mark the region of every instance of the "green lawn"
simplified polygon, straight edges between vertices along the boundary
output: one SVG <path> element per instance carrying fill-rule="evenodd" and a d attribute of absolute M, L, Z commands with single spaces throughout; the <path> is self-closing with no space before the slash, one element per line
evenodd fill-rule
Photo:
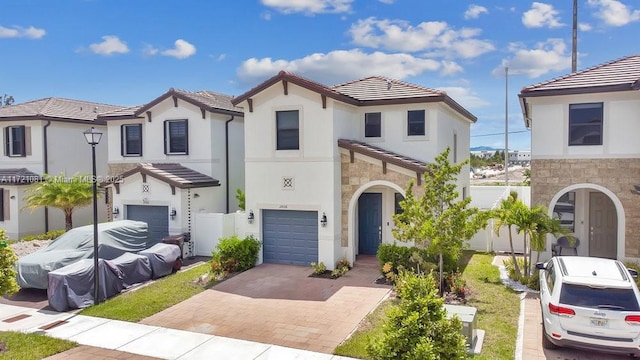
<path fill-rule="evenodd" d="M 0 351 L 0 360 L 8 359 L 15 360 L 33 360 L 42 359 L 73 348 L 78 344 L 65 340 L 58 339 L 39 334 L 31 334 L 16 332 L 0 332 L 0 347 L 3 351 Z"/>
<path fill-rule="evenodd" d="M 133 322 L 137 322 L 149 316 L 157 313 L 187 299 L 211 286 L 213 284 L 201 284 L 197 283 L 198 277 L 209 272 L 209 264 L 205 263 L 185 271 L 170 275 L 134 291 L 126 292 L 97 305 L 82 310 L 79 314 Z"/>
<path fill-rule="evenodd" d="M 502 285 L 500 281 L 498 268 L 490 264 L 494 258 L 492 254 L 475 253 L 470 251 L 465 253 L 460 260 L 460 268 L 471 292 L 468 298 L 468 305 L 478 308 L 478 327 L 486 332 L 481 355 L 476 356 L 472 359 L 513 359 L 514 355 L 517 332 L 517 325 L 520 308 L 520 300 L 516 293 Z M 335 349 L 335 354 L 359 358 L 367 359 L 366 347 L 368 343 L 381 334 L 386 308 L 392 305 L 390 300 L 381 305 L 378 309 L 368 316 L 360 327 L 351 338 Z"/>

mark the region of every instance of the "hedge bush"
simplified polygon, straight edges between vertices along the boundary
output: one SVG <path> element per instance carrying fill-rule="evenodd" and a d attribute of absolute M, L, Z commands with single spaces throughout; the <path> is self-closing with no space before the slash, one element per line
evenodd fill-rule
<path fill-rule="evenodd" d="M 382 267 L 387 263 L 391 263 L 393 273 L 397 275 L 401 267 L 402 268 L 416 273 L 419 265 L 421 272 L 425 273 L 437 268 L 438 260 L 437 254 L 430 254 L 426 249 L 415 247 L 400 246 L 395 244 L 384 243 L 379 245 L 377 253 L 377 257 Z M 444 268 L 445 272 L 455 271 L 457 267 L 456 259 L 450 256 L 445 255 L 443 258 Z"/>
<path fill-rule="evenodd" d="M 212 253 L 212 268 L 216 264 L 225 272 L 227 273 L 244 271 L 254 266 L 258 259 L 259 251 L 261 247 L 261 242 L 251 235 L 241 240 L 237 235 L 220 239 L 216 249 Z"/>
<path fill-rule="evenodd" d="M 4 229 L 0 229 L 0 296 L 11 295 L 20 290 L 20 288 L 17 282 L 17 272 L 15 269 L 15 263 L 17 262 L 18 258 L 11 247 L 7 243 L 8 238 L 7 237 Z"/>
<path fill-rule="evenodd" d="M 399 359 L 413 360 L 417 359 L 440 360 L 456 360 L 468 358 L 465 339 L 461 332 L 462 324 L 458 317 L 447 318 L 446 311 L 443 306 L 444 300 L 439 296 L 435 281 L 430 274 L 417 274 L 407 271 L 401 271 L 396 282 L 396 289 L 399 300 L 399 304 L 390 308 L 387 313 L 387 318 L 383 326 L 382 335 L 374 341 L 367 347 L 367 351 L 372 359 L 394 360 Z"/>
<path fill-rule="evenodd" d="M 46 240 L 53 240 L 60 236 L 66 232 L 64 229 L 60 229 L 62 230 L 52 230 L 41 234 L 25 236 L 20 239 L 20 241 Z"/>

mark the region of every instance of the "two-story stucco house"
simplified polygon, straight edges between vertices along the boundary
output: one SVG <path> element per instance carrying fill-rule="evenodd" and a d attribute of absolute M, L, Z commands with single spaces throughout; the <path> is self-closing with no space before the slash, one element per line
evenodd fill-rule
<path fill-rule="evenodd" d="M 245 109 L 246 210 L 248 215 L 247 231 L 263 241 L 262 261 L 304 265 L 322 260 L 330 270 L 341 257 L 353 262 L 357 254 L 375 254 L 380 242 L 393 242 L 392 218 L 411 178 L 419 185 L 427 163 L 448 147 L 452 149 L 451 160 L 456 163 L 469 157 L 469 126 L 477 119 L 443 92 L 382 77 L 370 77 L 331 87 L 282 71 L 251 90 L 233 99 L 232 103 Z M 469 190 L 468 166 L 458 180 L 458 191 L 464 195 Z"/>
<path fill-rule="evenodd" d="M 640 142 L 637 137 L 640 132 L 640 56 L 635 55 L 616 60 L 555 79 L 523 88 L 519 95 L 526 126 L 531 129 L 531 187 L 532 205 L 548 206 L 552 215 L 558 218 L 580 241 L 577 250 L 578 255 L 623 259 L 628 258 L 640 258 L 640 198 L 636 187 L 640 182 Z"/>
<path fill-rule="evenodd" d="M 0 158 L 0 179 L 2 211 L 0 225 L 6 232 L 9 237 L 14 239 L 27 235 L 41 233 L 49 230 L 64 229 L 64 216 L 62 211 L 54 208 L 35 210 L 22 210 L 24 191 L 29 184 L 39 181 L 42 174 L 71 176 L 76 173 L 88 174 L 92 172 L 91 147 L 86 142 L 83 132 L 93 126 L 105 133 L 96 148 L 97 164 L 97 175 L 106 176 L 107 142 L 105 123 L 95 120 L 99 112 L 111 111 L 121 107 L 83 101 L 58 98 L 45 98 L 0 108 L 0 124 L 2 128 L 4 153 Z M 93 222 L 93 215 L 91 206 L 75 210 L 73 218 L 74 226 L 86 225 Z M 99 219 L 106 220 L 105 206 L 99 206 Z"/>
<path fill-rule="evenodd" d="M 192 231 L 194 213 L 213 212 L 226 213 L 235 211 L 239 208 L 235 196 L 237 189 L 244 189 L 244 123 L 242 110 L 232 105 L 230 96 L 207 91 L 194 92 L 172 89 L 144 105 L 101 114 L 98 119 L 107 123 L 109 137 L 108 158 L 110 181 L 104 184 L 112 199 L 111 215 L 113 219 L 130 219 L 148 222 L 150 235 L 155 242 L 167 235 L 172 235 Z"/>

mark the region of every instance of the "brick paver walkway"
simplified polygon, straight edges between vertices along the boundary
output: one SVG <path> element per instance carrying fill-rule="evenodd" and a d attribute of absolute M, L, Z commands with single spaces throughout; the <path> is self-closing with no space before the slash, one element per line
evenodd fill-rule
<path fill-rule="evenodd" d="M 341 278 L 336 280 L 307 277 L 313 270 L 309 267 L 269 264 L 264 264 L 225 281 L 218 285 L 164 311 L 145 319 L 141 323 L 291 347 L 301 349 L 330 353 L 356 328 L 360 321 L 388 295 L 391 287 L 372 283 L 379 276 L 379 266 L 376 259 L 372 257 L 357 262 L 354 268 Z"/>

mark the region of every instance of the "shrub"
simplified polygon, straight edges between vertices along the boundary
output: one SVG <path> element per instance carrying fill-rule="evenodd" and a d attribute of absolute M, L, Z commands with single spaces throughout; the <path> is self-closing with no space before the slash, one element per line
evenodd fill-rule
<path fill-rule="evenodd" d="M 382 335 L 374 341 L 366 349 L 372 359 L 434 359 L 468 359 L 464 336 L 461 333 L 462 323 L 456 316 L 448 320 L 443 304 L 443 299 L 439 297 L 437 287 L 432 275 L 416 274 L 406 271 L 401 271 L 396 282 L 396 289 L 399 299 L 399 304 L 390 308 L 382 330 Z"/>
<path fill-rule="evenodd" d="M 345 257 L 342 257 L 336 264 L 336 268 L 345 268 L 349 269 L 351 268 L 351 264 L 350 263 Z"/>
<path fill-rule="evenodd" d="M 20 241 L 46 240 L 53 240 L 65 233 L 65 232 L 64 228 L 60 230 L 52 230 L 41 234 L 33 235 L 26 236 L 21 238 Z"/>
<path fill-rule="evenodd" d="M 17 282 L 17 272 L 15 269 L 15 264 L 18 258 L 10 246 L 7 245 L 8 236 L 6 236 L 5 229 L 0 229 L 0 296 L 15 294 L 20 288 Z"/>
<path fill-rule="evenodd" d="M 513 280 L 517 281 L 533 290 L 539 290 L 539 271 L 535 270 L 531 276 L 523 276 L 518 277 L 515 271 L 515 267 L 513 266 L 513 262 L 511 258 L 503 260 L 503 263 L 507 272 L 508 277 Z M 524 258 L 516 258 L 521 270 L 524 268 Z"/>
<path fill-rule="evenodd" d="M 438 258 L 437 254 L 429 254 L 427 249 L 412 247 L 399 246 L 395 244 L 381 244 L 378 249 L 377 256 L 381 266 L 388 263 L 392 264 L 394 273 L 398 274 L 400 269 L 405 269 L 414 272 L 427 273 L 438 267 Z M 444 256 L 443 261 L 445 272 L 454 271 L 457 266 L 456 260 L 450 256 Z"/>
<path fill-rule="evenodd" d="M 325 273 L 327 269 L 325 264 L 322 262 L 317 263 L 313 262 L 311 262 L 311 266 L 313 269 L 313 273 L 317 275 L 320 275 Z"/>
<path fill-rule="evenodd" d="M 346 274 L 349 270 L 349 268 L 347 267 L 338 267 L 331 272 L 331 277 L 335 279 L 336 278 L 338 278 Z"/>
<path fill-rule="evenodd" d="M 261 243 L 252 235 L 245 238 L 241 239 L 236 235 L 230 237 L 220 239 L 216 249 L 212 253 L 212 272 L 214 266 L 220 268 L 220 271 L 227 273 L 244 271 L 254 266 L 258 258 Z"/>

